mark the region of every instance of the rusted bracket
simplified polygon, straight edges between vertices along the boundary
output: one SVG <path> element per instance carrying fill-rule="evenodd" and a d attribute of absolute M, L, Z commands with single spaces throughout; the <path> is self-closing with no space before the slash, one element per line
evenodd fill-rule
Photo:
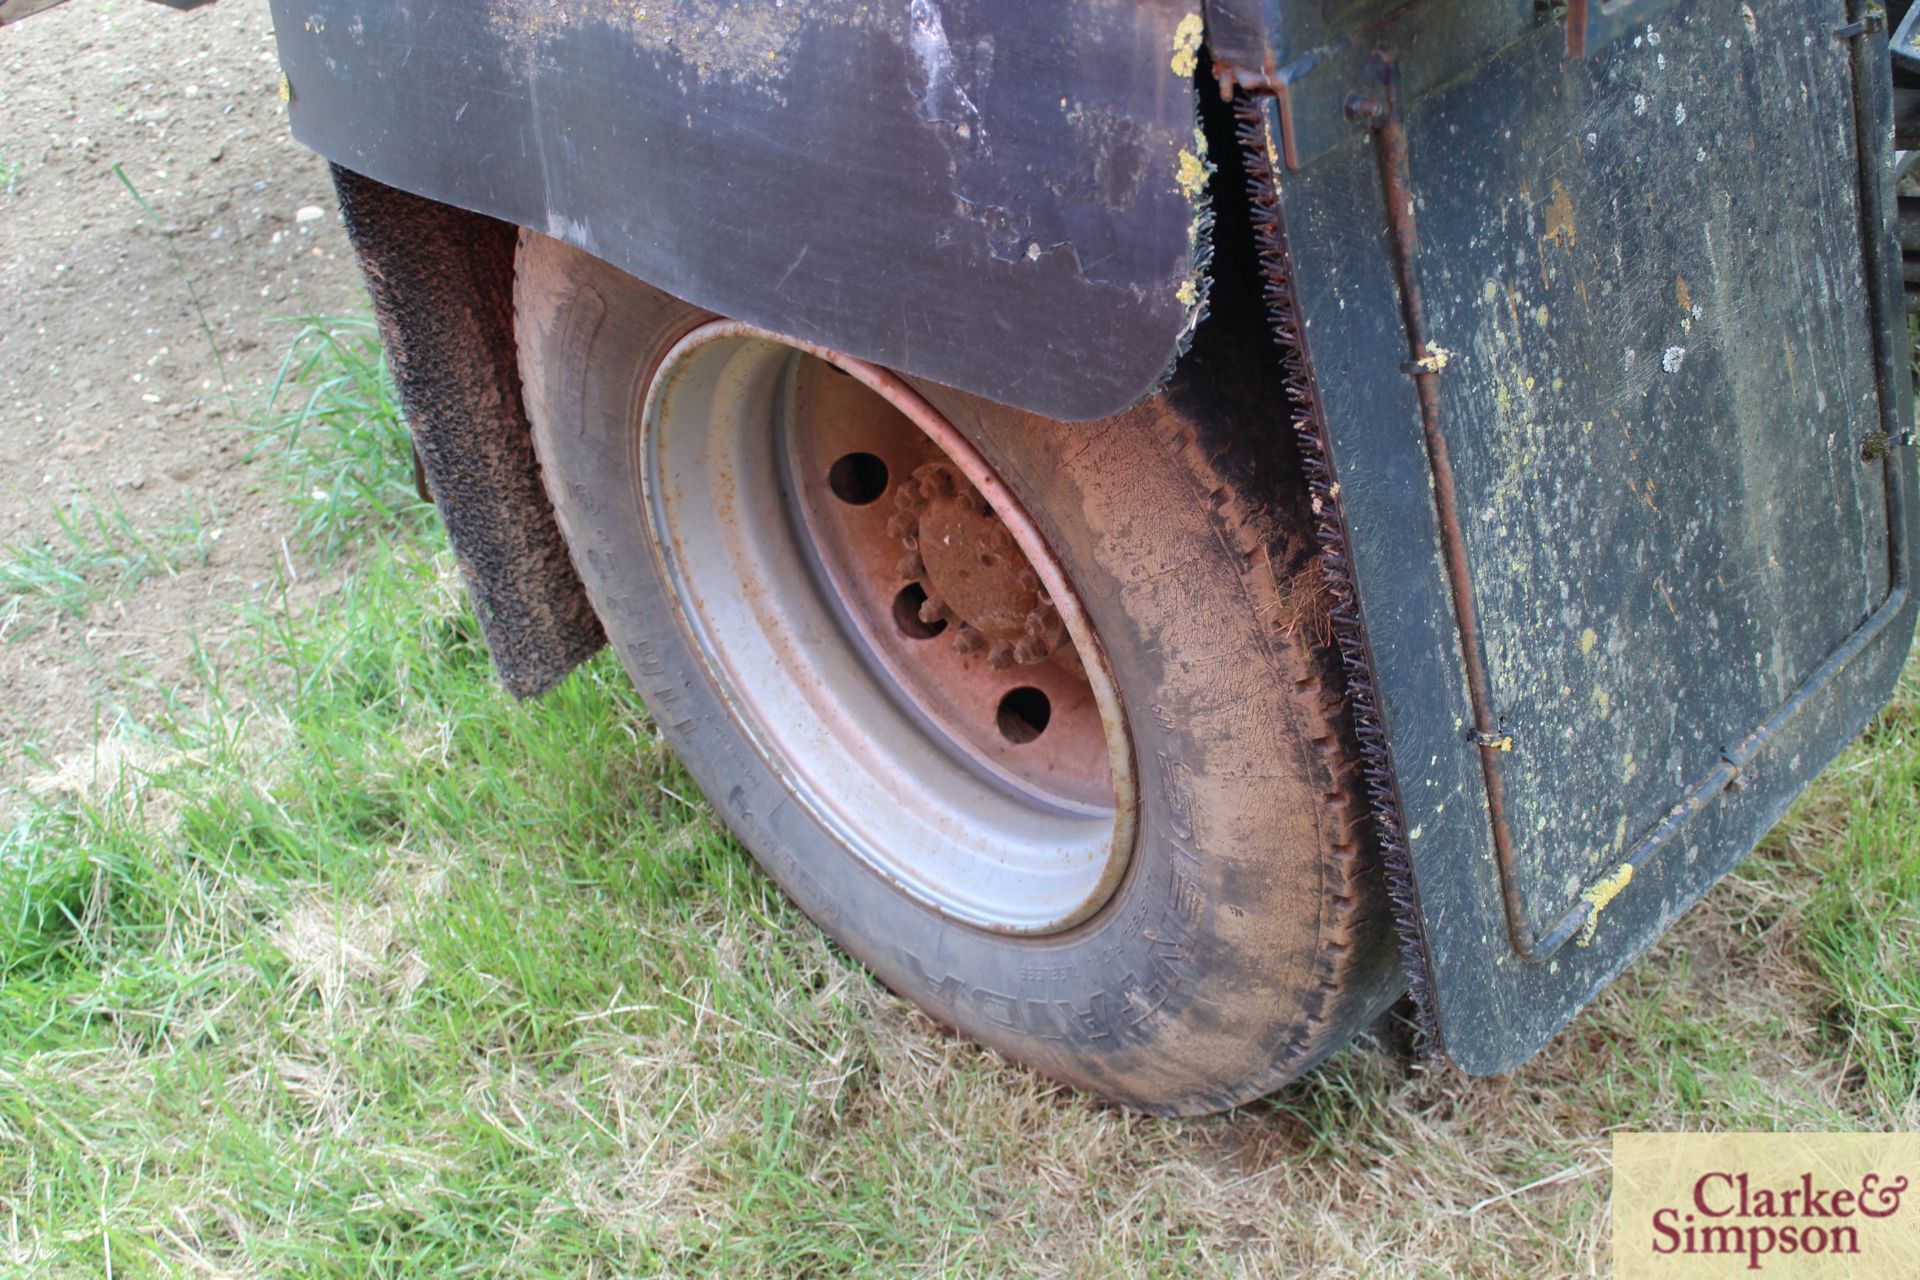
<path fill-rule="evenodd" d="M 1886 16 L 1884 11 L 1876 7 L 1867 10 L 1861 18 L 1843 25 L 1835 29 L 1834 37 L 1843 41 L 1856 39 L 1884 31 L 1886 24 Z"/>
<path fill-rule="evenodd" d="M 1247 97 L 1263 97 L 1272 99 L 1276 103 L 1280 146 L 1277 159 L 1287 171 L 1297 171 L 1300 166 L 1295 130 L 1291 85 L 1294 73 L 1289 70 L 1276 70 L 1269 59 L 1262 67 L 1255 69 L 1236 66 L 1217 56 L 1214 69 L 1222 102 L 1232 102 L 1237 92 Z"/>

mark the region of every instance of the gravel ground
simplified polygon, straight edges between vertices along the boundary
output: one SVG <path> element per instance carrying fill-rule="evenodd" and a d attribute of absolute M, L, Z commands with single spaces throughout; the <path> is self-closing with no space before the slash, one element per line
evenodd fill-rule
<path fill-rule="evenodd" d="M 0 540 L 13 564 L 42 541 L 75 558 L 57 515 L 100 511 L 162 549 L 195 541 L 208 555 L 180 552 L 171 566 L 77 618 L 29 630 L 16 622 L 0 646 L 0 783 L 19 781 L 30 748 L 58 758 L 156 712 L 155 688 L 177 683 L 198 641 L 217 658 L 234 602 L 251 598 L 301 560 L 297 547 L 282 550 L 291 519 L 268 464 L 247 460 L 264 395 L 294 334 L 284 316 L 357 310 L 365 302 L 322 162 L 291 139 L 279 96 L 279 76 L 266 0 L 231 0 L 187 13 L 136 0 L 75 0 L 0 31 L 0 438 Z M 130 182 L 158 218 L 158 227 L 127 189 Z M 205 540 L 180 532 L 199 520 Z"/>

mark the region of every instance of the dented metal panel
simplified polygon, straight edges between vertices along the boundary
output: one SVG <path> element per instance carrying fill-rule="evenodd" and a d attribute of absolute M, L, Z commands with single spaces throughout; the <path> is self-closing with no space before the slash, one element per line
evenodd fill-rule
<path fill-rule="evenodd" d="M 1841 0 L 1723 5 L 1695 0 L 1573 59 L 1559 26 L 1544 20 L 1487 58 L 1484 27 L 1402 41 L 1393 23 L 1372 30 L 1367 57 L 1297 83 L 1289 108 L 1323 122 L 1337 96 L 1347 135 L 1324 140 L 1278 185 L 1296 261 L 1295 306 L 1312 365 L 1393 768 L 1411 934 L 1444 1049 L 1470 1071 L 1500 1071 L 1525 1058 L 1748 850 L 1887 696 L 1914 629 L 1905 563 L 1913 534 L 1912 449 L 1896 444 L 1910 410 L 1889 327 L 1898 314 L 1898 255 L 1886 216 L 1884 44 L 1838 34 L 1855 17 Z"/>
<path fill-rule="evenodd" d="M 698 306 L 1058 418 L 1095 418 L 1115 412 L 1151 390 L 1170 368 L 1203 307 L 1206 163 L 1196 124 L 1193 78 L 1203 31 L 1197 5 L 1089 0 L 1033 5 L 1007 0 L 835 0 L 780 4 L 770 0 L 498 0 L 365 5 L 336 0 L 273 3 L 295 135 L 342 166 L 400 188 L 559 236 Z"/>

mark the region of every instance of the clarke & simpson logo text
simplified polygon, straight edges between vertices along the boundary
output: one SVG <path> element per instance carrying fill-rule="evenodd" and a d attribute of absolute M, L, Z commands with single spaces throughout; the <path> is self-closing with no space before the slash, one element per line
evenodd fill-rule
<path fill-rule="evenodd" d="M 1760 1275 L 1767 1280 L 1913 1280 L 1920 1275 L 1920 1133 L 1705 1133 L 1665 1134 L 1614 1132 L 1611 1264 L 1615 1280 L 1719 1280 Z"/>
<path fill-rule="evenodd" d="M 1761 1270 L 1772 1255 L 1860 1255 L 1861 1231 L 1877 1220 L 1896 1216 L 1909 1185 L 1908 1177 L 1883 1178 L 1877 1173 L 1863 1174 L 1855 1188 L 1822 1187 L 1811 1172 L 1801 1172 L 1798 1182 L 1783 1187 L 1755 1185 L 1750 1174 L 1710 1170 L 1695 1181 L 1686 1206 L 1662 1206 L 1652 1213 L 1653 1251 L 1661 1255 L 1743 1255 L 1749 1270 Z"/>

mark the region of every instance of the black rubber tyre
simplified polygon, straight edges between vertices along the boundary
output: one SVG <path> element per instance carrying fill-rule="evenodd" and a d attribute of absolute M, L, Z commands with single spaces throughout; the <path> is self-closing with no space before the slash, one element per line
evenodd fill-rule
<path fill-rule="evenodd" d="M 641 507 L 635 443 L 644 388 L 669 345 L 705 317 L 587 254 L 529 231 L 520 244 L 516 308 L 526 403 L 549 492 L 576 565 L 606 630 L 667 738 L 731 829 L 809 916 L 888 985 L 946 1023 L 1039 1070 L 1132 1108 L 1190 1115 L 1236 1106 L 1290 1080 L 1346 1041 L 1403 989 L 1339 674 L 1325 620 L 1307 503 L 1264 330 L 1216 317 L 1167 391 L 1106 422 L 1053 423 L 933 385 L 915 384 L 972 442 L 1018 495 L 1071 577 L 1105 648 L 1124 704 L 1139 774 L 1138 838 L 1123 883 L 1097 914 L 1059 934 L 1010 936 L 950 921 L 873 872 L 789 796 L 713 687 L 659 580 Z"/>

